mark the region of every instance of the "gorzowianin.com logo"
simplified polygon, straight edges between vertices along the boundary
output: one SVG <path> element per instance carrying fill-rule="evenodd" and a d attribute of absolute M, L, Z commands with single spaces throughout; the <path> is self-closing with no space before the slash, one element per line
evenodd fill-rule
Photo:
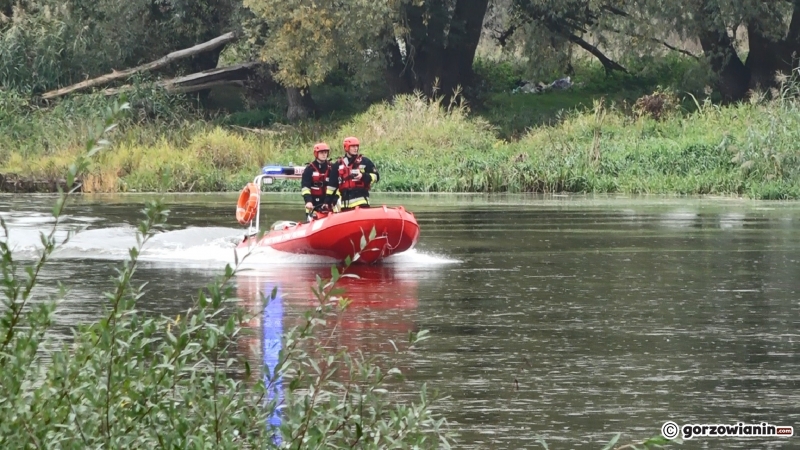
<path fill-rule="evenodd" d="M 773 425 L 765 422 L 758 424 L 747 424 L 740 422 L 736 424 L 686 424 L 681 426 L 671 421 L 667 421 L 662 426 L 661 430 L 662 436 L 668 439 L 674 439 L 680 435 L 683 439 L 688 440 L 697 437 L 753 437 L 766 436 L 789 437 L 793 436 L 793 427 Z"/>

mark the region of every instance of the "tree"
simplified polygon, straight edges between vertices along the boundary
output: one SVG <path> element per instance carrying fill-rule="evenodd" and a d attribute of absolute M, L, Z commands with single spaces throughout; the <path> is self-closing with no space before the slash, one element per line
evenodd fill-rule
<path fill-rule="evenodd" d="M 287 116 L 292 121 L 313 115 L 316 109 L 310 93 L 310 87 L 322 83 L 328 73 L 341 65 L 348 65 L 358 71 L 364 71 L 371 61 L 370 52 L 378 38 L 378 32 L 390 11 L 386 2 L 371 2 L 367 0 L 354 0 L 330 2 L 318 2 L 314 0 L 244 0 L 244 4 L 251 14 L 243 25 L 248 44 L 253 48 L 256 56 L 269 64 L 273 79 L 286 88 L 288 105 Z"/>
<path fill-rule="evenodd" d="M 368 78 L 370 73 L 383 72 L 386 81 L 393 93 L 408 92 L 417 88 L 430 95 L 436 82 L 445 93 L 472 81 L 472 66 L 489 0 L 342 0 L 331 2 L 318 2 L 314 0 L 245 0 L 245 4 L 265 25 L 265 35 L 259 51 L 261 58 L 277 66 L 276 79 L 288 86 L 306 89 L 321 82 L 336 67 L 346 66 L 358 77 Z"/>
<path fill-rule="evenodd" d="M 474 74 L 472 67 L 488 5 L 488 0 L 458 0 L 449 2 L 440 0 L 431 0 L 424 2 L 414 2 L 404 3 L 401 8 L 402 32 L 397 39 L 389 41 L 385 54 L 391 57 L 386 69 L 406 83 L 398 86 L 407 90 L 418 89 L 430 95 L 437 81 L 444 95 L 450 95 L 459 85 L 467 86 L 472 84 Z M 405 54 L 402 60 L 396 59 L 402 48 Z"/>
<path fill-rule="evenodd" d="M 170 48 L 166 51 L 189 47 L 196 44 L 210 40 L 228 31 L 239 31 L 241 19 L 242 0 L 147 0 L 150 4 L 150 14 L 155 22 L 159 24 Z M 189 61 L 188 69 L 192 72 L 197 72 L 216 68 L 223 46 L 212 52 L 205 52 Z"/>
<path fill-rule="evenodd" d="M 492 0 L 484 29 L 485 37 L 496 41 L 503 50 L 527 55 L 531 71 L 537 76 L 548 76 L 555 72 L 569 73 L 572 69 L 571 61 L 574 48 L 582 49 L 598 60 L 609 74 L 614 71 L 628 72 L 626 68 L 607 54 L 603 47 L 629 48 L 614 42 L 615 35 L 626 36 L 619 28 L 620 19 L 607 0 Z M 664 41 L 652 40 L 651 44 L 664 45 Z M 669 46 L 671 50 L 678 50 Z"/>
<path fill-rule="evenodd" d="M 797 60 L 800 56 L 800 0 L 779 2 L 758 2 L 753 4 L 752 12 L 746 16 L 744 23 L 746 27 L 749 45 L 749 50 L 745 65 L 750 74 L 750 88 L 762 88 L 776 85 L 775 72 L 782 72 L 786 73 L 797 67 Z"/>
<path fill-rule="evenodd" d="M 566 42 L 576 45 L 594 55 L 608 71 L 625 69 L 606 55 L 600 47 L 611 42 L 624 53 L 637 54 L 648 46 L 659 45 L 694 56 L 667 43 L 667 37 L 676 35 L 686 40 L 698 42 L 702 48 L 704 56 L 714 74 L 717 88 L 725 101 L 735 101 L 745 97 L 749 89 L 765 89 L 776 85 L 775 72 L 788 72 L 797 65 L 797 59 L 800 54 L 800 0 L 781 0 L 769 2 L 761 0 L 744 0 L 733 2 L 717 0 L 513 0 L 513 12 L 503 28 L 494 30 L 495 37 L 502 46 L 520 40 L 530 55 L 535 55 L 538 65 L 547 53 L 548 42 L 556 55 L 571 48 Z M 594 44 L 585 39 L 588 35 L 592 35 Z M 746 60 L 741 56 L 743 51 L 747 51 Z M 746 35 L 746 42 L 738 39 Z"/>
<path fill-rule="evenodd" d="M 326 75 L 343 63 L 358 69 L 370 60 L 370 51 L 379 45 L 380 31 L 389 23 L 387 18 L 394 14 L 387 1 L 347 0 L 328 2 L 319 2 L 315 0 L 244 0 L 244 5 L 256 16 L 248 25 L 251 29 L 257 25 L 261 26 L 256 33 L 250 32 L 250 41 L 255 47 L 261 59 L 274 65 L 274 78 L 286 86 L 304 88 L 321 83 Z"/>
<path fill-rule="evenodd" d="M 316 114 L 317 108 L 315 103 L 308 90 L 290 86 L 285 88 L 287 97 L 288 108 L 287 109 L 287 119 L 291 121 L 295 121 L 308 118 Z"/>
<path fill-rule="evenodd" d="M 600 62 L 608 73 L 615 71 L 627 71 L 622 65 L 608 57 L 600 48 L 585 39 L 584 35 L 594 32 L 598 37 L 602 37 L 601 33 L 612 28 L 606 23 L 606 18 L 612 16 L 607 9 L 606 2 L 594 0 L 512 0 L 515 13 L 506 30 L 501 32 L 498 38 L 503 45 L 516 30 L 524 30 L 523 43 L 531 54 L 542 54 L 545 46 L 549 45 L 557 53 L 570 49 L 570 44 L 575 45 L 591 54 Z"/>
<path fill-rule="evenodd" d="M 616 15 L 625 19 L 628 28 L 650 37 L 662 35 L 666 32 L 674 32 L 688 39 L 696 39 L 701 45 L 704 55 L 715 75 L 718 89 L 725 101 L 735 101 L 745 97 L 749 89 L 776 86 L 775 72 L 789 72 L 796 64 L 796 54 L 800 53 L 800 0 L 782 0 L 771 2 L 759 0 L 744 0 L 733 2 L 718 0 L 679 0 L 675 1 L 657 0 L 627 0 L 618 8 L 613 9 Z M 740 54 L 745 44 L 736 40 L 738 30 L 743 30 L 747 38 L 748 57 L 744 61 Z"/>

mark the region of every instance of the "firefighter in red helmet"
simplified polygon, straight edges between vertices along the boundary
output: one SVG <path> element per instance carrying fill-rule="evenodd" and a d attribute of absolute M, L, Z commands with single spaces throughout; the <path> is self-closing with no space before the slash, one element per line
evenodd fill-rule
<path fill-rule="evenodd" d="M 329 173 L 330 165 L 328 159 L 330 151 L 328 144 L 322 142 L 314 145 L 313 150 L 314 160 L 307 165 L 302 175 L 301 182 L 301 194 L 305 202 L 306 213 L 310 219 L 312 212 L 322 209 L 325 204 L 325 186 Z"/>
<path fill-rule="evenodd" d="M 346 154 L 336 162 L 332 164 L 329 173 L 326 192 L 326 203 L 332 206 L 338 201 L 337 192 L 342 201 L 342 210 L 350 210 L 359 207 L 369 207 L 369 192 L 372 185 L 380 179 L 379 175 L 372 161 L 368 158 L 359 153 L 360 143 L 356 137 L 346 137 L 343 142 L 343 147 Z"/>

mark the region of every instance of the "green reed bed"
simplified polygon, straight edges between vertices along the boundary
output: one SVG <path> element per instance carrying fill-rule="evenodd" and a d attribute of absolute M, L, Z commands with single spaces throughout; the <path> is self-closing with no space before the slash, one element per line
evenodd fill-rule
<path fill-rule="evenodd" d="M 800 126 L 800 112 L 791 83 L 770 100 L 757 95 L 749 102 L 726 107 L 697 102 L 691 112 L 674 105 L 659 113 L 658 121 L 649 114 L 635 114 L 595 99 L 593 107 L 561 114 L 558 123 L 531 128 L 516 141 L 498 139 L 497 128 L 459 102 L 432 101 L 416 96 L 400 96 L 391 103 L 377 104 L 346 121 L 314 121 L 257 131 L 223 124 L 220 120 L 194 118 L 191 112 L 174 113 L 170 106 L 151 100 L 114 132 L 118 148 L 94 161 L 83 181 L 86 192 L 154 191 L 165 173 L 172 175 L 171 191 L 215 191 L 238 190 L 266 164 L 302 164 L 310 160 L 310 148 L 316 140 L 325 140 L 337 150 L 343 137 L 354 134 L 362 140 L 362 151 L 376 161 L 383 180 L 374 189 L 386 191 L 444 192 L 564 192 L 740 195 L 768 199 L 800 198 L 797 143 Z M 93 116 L 89 112 L 108 100 L 95 97 L 67 101 L 49 110 L 31 109 L 5 94 L 0 129 L 0 172 L 48 178 L 61 173 L 80 150 Z M 280 183 L 270 189 L 290 190 L 298 188 L 292 183 Z"/>

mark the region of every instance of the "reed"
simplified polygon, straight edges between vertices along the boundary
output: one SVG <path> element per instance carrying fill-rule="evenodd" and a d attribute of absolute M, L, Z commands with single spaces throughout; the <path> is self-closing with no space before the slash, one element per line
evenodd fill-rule
<path fill-rule="evenodd" d="M 446 103 L 409 94 L 374 106 L 344 121 L 313 121 L 253 131 L 207 119 L 186 120 L 187 113 L 128 119 L 113 133 L 119 148 L 92 163 L 84 189 L 91 192 L 155 190 L 163 173 L 172 173 L 171 191 L 236 191 L 266 164 L 304 164 L 310 160 L 312 143 L 323 140 L 334 148 L 333 157 L 339 156 L 341 139 L 351 134 L 361 138 L 363 152 L 376 162 L 383 178 L 375 190 L 427 192 L 533 192 L 632 193 L 741 195 L 762 199 L 800 199 L 800 157 L 796 145 L 800 132 L 800 111 L 796 76 L 770 95 L 754 95 L 751 101 L 726 107 L 688 97 L 694 106 L 688 109 L 676 101 L 665 102 L 667 109 L 654 116 L 643 102 L 637 112 L 610 101 L 596 100 L 592 107 L 561 112 L 556 123 L 532 127 L 513 141 L 499 138 L 498 128 L 459 100 Z M 93 114 L 80 114 L 102 101 L 95 98 L 66 102 L 52 111 L 31 110 L 6 97 L 8 124 L 0 125 L 0 171 L 47 178 L 61 173 L 80 150 L 80 142 L 86 137 Z M 293 183 L 278 183 L 269 189 L 282 190 L 298 189 Z M 70 110 L 84 119 L 67 118 Z M 667 95 L 658 90 L 651 98 Z M 15 107 L 19 114 L 8 114 Z"/>

